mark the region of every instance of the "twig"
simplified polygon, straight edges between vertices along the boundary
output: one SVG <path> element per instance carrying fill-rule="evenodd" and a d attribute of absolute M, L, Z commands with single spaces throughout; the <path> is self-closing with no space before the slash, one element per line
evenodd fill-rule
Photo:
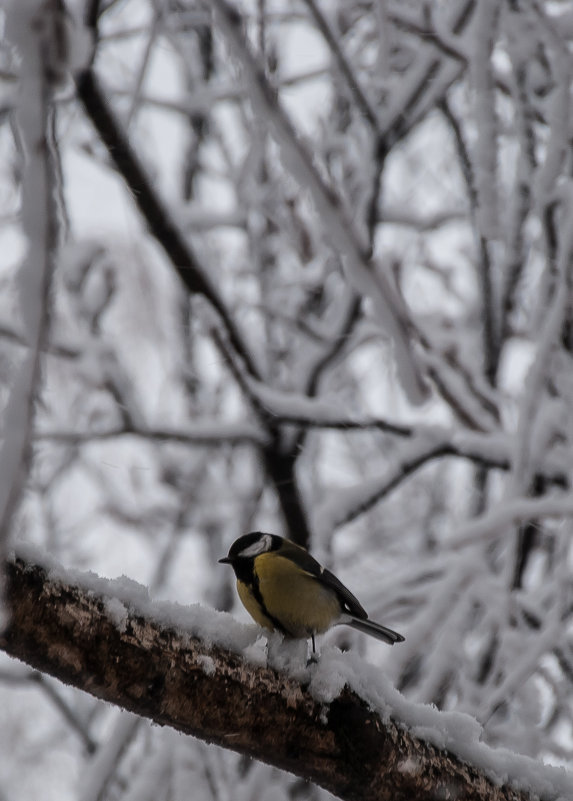
<path fill-rule="evenodd" d="M 194 429 L 165 429 L 134 427 L 127 427 L 115 428 L 99 431 L 83 431 L 79 432 L 60 430 L 41 430 L 35 433 L 35 439 L 39 440 L 56 442 L 64 444 L 75 445 L 124 437 L 138 437 L 152 441 L 161 442 L 173 442 L 192 445 L 222 445 L 246 443 L 264 447 L 269 441 L 264 431 L 245 424 L 233 424 L 215 420 L 202 422 Z"/>

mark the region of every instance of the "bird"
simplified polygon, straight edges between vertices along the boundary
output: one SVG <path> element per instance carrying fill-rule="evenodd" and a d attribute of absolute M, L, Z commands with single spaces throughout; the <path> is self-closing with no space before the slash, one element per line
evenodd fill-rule
<path fill-rule="evenodd" d="M 239 598 L 250 615 L 258 624 L 271 631 L 278 631 L 290 638 L 312 640 L 313 656 L 316 652 L 314 636 L 340 624 L 345 624 L 391 645 L 406 640 L 402 635 L 369 619 L 367 613 L 357 599 L 334 574 L 324 567 L 305 549 L 292 541 L 277 535 L 256 531 L 241 536 L 233 542 L 227 556 L 219 559 L 219 563 L 229 564 L 234 570 Z"/>

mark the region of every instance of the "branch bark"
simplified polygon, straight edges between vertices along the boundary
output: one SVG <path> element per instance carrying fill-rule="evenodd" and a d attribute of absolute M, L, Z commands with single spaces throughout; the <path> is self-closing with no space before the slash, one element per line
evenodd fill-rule
<path fill-rule="evenodd" d="M 157 617 L 132 609 L 121 615 L 122 603 L 94 586 L 94 579 L 72 585 L 55 572 L 17 557 L 7 564 L 8 600 L 13 614 L 10 625 L 0 636 L 0 647 L 11 655 L 67 683 L 156 722 L 269 763 L 313 781 L 345 799 L 368 801 L 408 801 L 451 797 L 474 801 L 524 801 L 531 796 L 506 786 L 496 787 L 485 773 L 415 737 L 393 721 L 383 722 L 358 695 L 347 688 L 329 705 L 317 701 L 300 682 L 269 668 L 249 664 L 238 654 L 162 625 L 159 605 Z"/>

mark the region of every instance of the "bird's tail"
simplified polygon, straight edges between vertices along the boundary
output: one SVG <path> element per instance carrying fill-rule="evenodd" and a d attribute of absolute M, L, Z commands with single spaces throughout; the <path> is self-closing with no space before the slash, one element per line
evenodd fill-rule
<path fill-rule="evenodd" d="M 387 643 L 392 645 L 396 643 L 406 640 L 402 635 L 386 627 L 367 619 L 352 618 L 346 621 L 347 625 Z"/>

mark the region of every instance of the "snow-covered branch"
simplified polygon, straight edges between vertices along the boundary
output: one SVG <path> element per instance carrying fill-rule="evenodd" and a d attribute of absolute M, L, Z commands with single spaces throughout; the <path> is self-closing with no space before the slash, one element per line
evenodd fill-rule
<path fill-rule="evenodd" d="M 199 607 L 186 607 L 150 601 L 145 588 L 125 579 L 109 582 L 90 574 L 69 573 L 51 562 L 43 566 L 20 556 L 8 564 L 8 600 L 14 615 L 9 626 L 0 636 L 0 649 L 66 682 L 157 723 L 257 758 L 312 780 L 345 799 L 384 801 L 401 798 L 434 799 L 446 793 L 472 801 L 527 801 L 539 796 L 549 800 L 571 793 L 571 783 L 563 772 L 541 767 L 532 760 L 494 751 L 479 743 L 479 726 L 467 716 L 457 713 L 446 714 L 407 701 L 386 682 L 377 670 L 352 655 L 325 648 L 319 663 L 308 666 L 283 642 L 282 667 L 267 665 L 264 655 L 253 646 L 259 632 L 256 626 L 240 626 L 227 615 Z M 123 744 L 136 719 L 126 717 L 115 734 Z M 98 761 L 107 760 L 117 749 L 113 739 Z"/>

